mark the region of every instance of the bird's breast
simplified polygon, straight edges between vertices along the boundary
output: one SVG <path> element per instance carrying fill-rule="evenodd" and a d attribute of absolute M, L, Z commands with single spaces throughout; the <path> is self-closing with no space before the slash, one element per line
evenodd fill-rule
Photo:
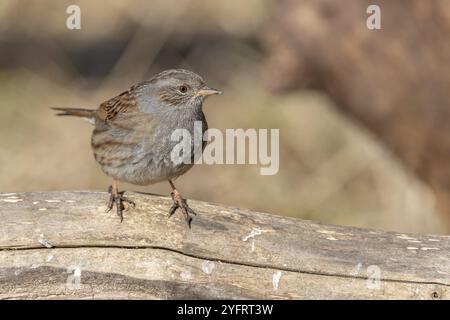
<path fill-rule="evenodd" d="M 93 134 L 92 143 L 95 157 L 105 173 L 121 181 L 125 181 L 133 184 L 146 185 L 180 176 L 190 169 L 196 160 L 194 156 L 199 154 L 195 150 L 204 150 L 203 135 L 207 128 L 206 120 L 202 112 L 195 112 L 191 110 L 183 114 L 167 114 L 156 117 L 146 126 L 137 126 L 133 129 L 114 127 Z M 191 159 L 182 163 L 174 161 L 172 151 L 181 144 L 190 146 Z M 113 143 L 107 143 L 109 139 Z"/>

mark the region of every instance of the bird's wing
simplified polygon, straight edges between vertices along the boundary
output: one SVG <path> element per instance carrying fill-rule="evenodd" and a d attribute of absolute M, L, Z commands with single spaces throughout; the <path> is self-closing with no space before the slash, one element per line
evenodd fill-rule
<path fill-rule="evenodd" d="M 116 118 L 118 114 L 125 113 L 136 112 L 140 111 L 138 109 L 134 91 L 134 86 L 128 90 L 122 93 L 117 96 L 106 101 L 101 104 L 97 110 L 97 116 L 102 120 L 107 122 Z"/>
<path fill-rule="evenodd" d="M 105 144 L 104 148 L 113 150 L 116 148 L 122 149 L 126 146 L 131 147 L 139 144 L 146 137 L 151 136 L 151 132 L 155 126 L 155 122 L 152 115 L 140 111 L 137 104 L 136 94 L 142 84 L 137 84 L 126 91 L 113 98 L 102 103 L 96 111 L 96 116 L 95 129 L 92 138 L 92 145 L 95 150 L 100 145 Z M 101 153 L 102 151 L 97 150 L 96 153 Z"/>

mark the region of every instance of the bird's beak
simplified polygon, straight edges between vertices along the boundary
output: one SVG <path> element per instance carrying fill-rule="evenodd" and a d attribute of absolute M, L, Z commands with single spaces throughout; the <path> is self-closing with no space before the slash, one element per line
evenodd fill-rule
<path fill-rule="evenodd" d="M 206 97 L 211 95 L 222 94 L 223 92 L 219 90 L 211 88 L 205 86 L 197 92 L 196 96 Z"/>

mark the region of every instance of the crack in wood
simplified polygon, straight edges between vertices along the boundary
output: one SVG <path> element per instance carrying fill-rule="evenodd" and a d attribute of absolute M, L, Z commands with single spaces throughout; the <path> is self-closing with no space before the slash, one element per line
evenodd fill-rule
<path fill-rule="evenodd" d="M 184 256 L 201 260 L 218 262 L 232 265 L 268 269 L 290 272 L 304 274 L 320 276 L 343 278 L 365 280 L 369 277 L 354 275 L 321 272 L 317 272 L 306 270 L 297 269 L 285 267 L 274 267 L 269 265 L 259 264 L 255 264 L 237 261 L 220 259 L 198 255 L 188 253 L 178 250 L 170 248 L 157 246 L 116 246 L 112 245 L 102 246 L 82 245 L 70 246 L 66 245 L 64 246 L 54 246 L 50 249 L 75 249 L 79 248 L 104 249 L 117 249 L 140 250 L 152 249 L 157 250 L 162 250 L 179 254 Z M 387 278 L 380 278 L 380 281 L 396 283 L 426 285 L 437 285 L 439 286 L 450 287 L 450 284 L 430 281 L 420 281 L 406 280 Z M 0 248 L 0 252 L 3 251 L 16 250 L 20 251 L 33 250 L 49 250 L 49 248 L 39 247 L 33 247 L 17 247 L 5 248 L 7 247 Z"/>

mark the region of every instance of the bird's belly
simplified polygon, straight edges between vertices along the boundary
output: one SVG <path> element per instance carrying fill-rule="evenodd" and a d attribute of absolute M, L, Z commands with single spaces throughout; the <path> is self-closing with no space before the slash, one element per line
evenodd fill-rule
<path fill-rule="evenodd" d="M 183 174 L 191 168 L 193 164 L 184 164 L 176 165 L 168 158 L 157 159 L 150 157 L 137 163 L 133 163 L 129 165 L 125 165 L 122 169 L 116 170 L 115 175 L 119 180 L 138 185 L 147 185 L 170 179 L 173 179 Z"/>
<path fill-rule="evenodd" d="M 118 180 L 138 185 L 147 185 L 170 179 L 173 179 L 187 172 L 194 164 L 176 164 L 172 161 L 170 152 L 162 152 L 160 150 L 157 152 L 135 152 L 134 156 L 127 161 L 119 164 L 121 165 L 109 164 L 103 164 L 102 167 L 103 171 L 108 175 Z M 139 148 L 145 150 L 146 148 Z"/>

